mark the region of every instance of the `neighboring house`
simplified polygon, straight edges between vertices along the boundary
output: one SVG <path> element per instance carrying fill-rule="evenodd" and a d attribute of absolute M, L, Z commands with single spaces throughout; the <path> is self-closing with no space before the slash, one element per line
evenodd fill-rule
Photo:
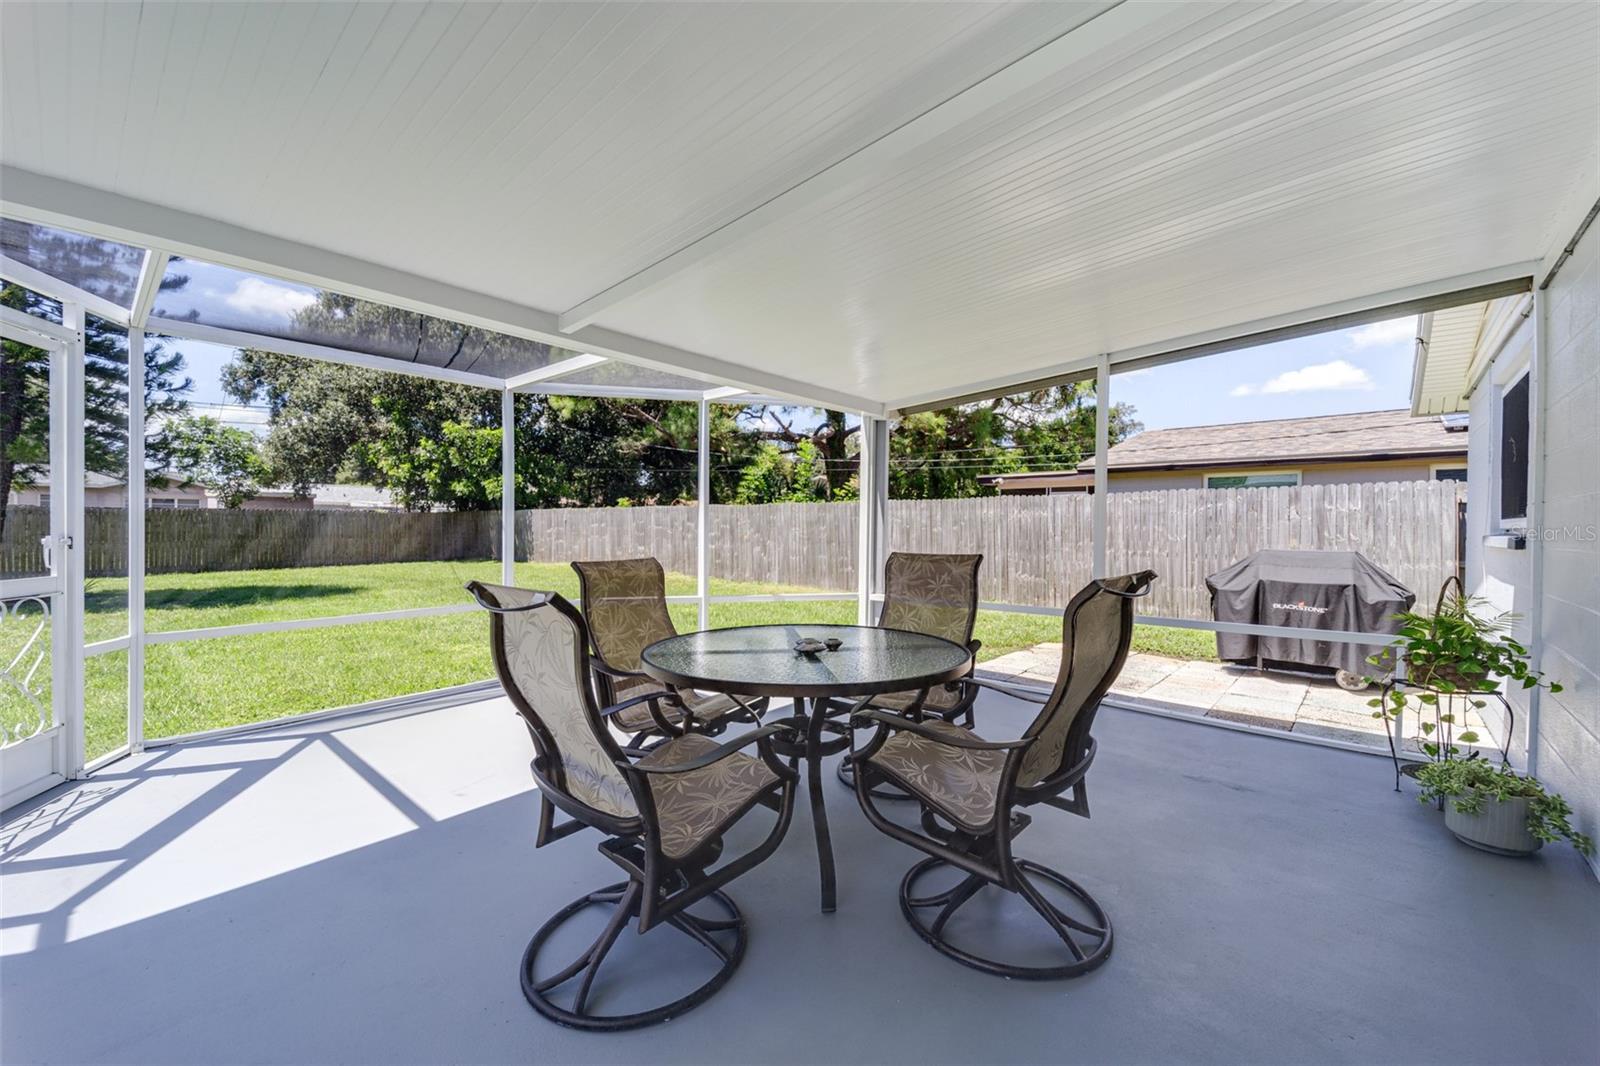
<path fill-rule="evenodd" d="M 311 497 L 296 497 L 290 489 L 268 488 L 241 505 L 244 510 L 367 510 L 398 511 L 405 510 L 387 489 L 364 485 L 319 484 L 311 486 Z M 168 477 L 166 485 L 152 484 L 146 488 L 146 506 L 152 509 L 219 509 L 222 505 L 216 494 L 198 485 L 185 485 L 179 477 Z M 126 484 L 120 479 L 96 471 L 85 474 L 85 506 L 91 508 L 127 508 Z M 7 504 L 18 506 L 49 506 L 49 487 L 34 484 L 14 484 Z"/>
<path fill-rule="evenodd" d="M 1108 453 L 1108 484 L 1111 491 L 1143 491 L 1188 488 L 1264 487 L 1291 485 L 1420 480 L 1467 480 L 1468 439 L 1465 418 L 1416 418 L 1403 409 L 1398 410 L 1144 431 L 1112 447 Z M 1040 494 L 1093 491 L 1092 457 L 1073 470 L 982 476 L 979 482 L 1007 494 Z"/>

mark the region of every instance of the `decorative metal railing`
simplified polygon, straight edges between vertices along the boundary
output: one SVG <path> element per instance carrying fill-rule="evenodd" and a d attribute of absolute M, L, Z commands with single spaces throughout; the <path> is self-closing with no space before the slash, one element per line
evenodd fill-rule
<path fill-rule="evenodd" d="M 0 748 L 19 743 L 43 732 L 51 725 L 52 715 L 49 698 L 50 670 L 50 600 L 42 595 L 0 600 Z"/>

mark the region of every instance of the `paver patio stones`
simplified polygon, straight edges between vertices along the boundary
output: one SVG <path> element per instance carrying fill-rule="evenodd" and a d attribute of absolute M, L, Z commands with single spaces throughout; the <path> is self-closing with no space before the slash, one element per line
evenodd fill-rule
<path fill-rule="evenodd" d="M 1385 751 L 1389 748 L 1382 720 L 1374 719 L 1367 702 L 1379 692 L 1376 686 L 1362 693 L 1340 689 L 1331 679 L 1257 670 L 1218 662 L 1180 660 L 1147 653 L 1131 653 L 1112 689 L 1113 693 L 1162 703 L 1220 720 L 1335 740 Z M 1022 685 L 1041 686 L 1053 682 L 1059 672 L 1060 643 L 1045 643 L 990 660 L 979 667 L 980 676 Z M 1468 711 L 1462 728 L 1475 730 L 1486 739 L 1479 747 L 1492 755 L 1492 736 L 1476 711 Z M 1404 748 L 1416 753 L 1418 717 L 1413 711 L 1405 715 Z"/>
<path fill-rule="evenodd" d="M 1290 729 L 1296 721 L 1296 702 L 1292 699 L 1256 696 L 1229 691 L 1207 713 L 1210 717 L 1286 730 Z"/>
<path fill-rule="evenodd" d="M 1329 679 L 1285 673 L 1258 671 L 1242 666 L 1205 661 L 1185 661 L 1147 653 L 1131 653 L 1112 689 L 1113 693 L 1146 699 L 1199 713 L 1220 720 L 1332 739 L 1387 751 L 1388 743 L 1381 720 L 1372 718 L 1367 701 L 1377 695 L 1377 686 L 1362 692 L 1345 691 Z M 991 660 L 980 667 L 981 675 L 1022 685 L 1042 685 L 1054 681 L 1059 669 L 1060 643 L 1045 643 Z M 1416 751 L 1417 715 L 1406 715 L 1405 748 Z M 1467 714 L 1465 727 L 1490 737 L 1481 717 L 1474 711 Z"/>

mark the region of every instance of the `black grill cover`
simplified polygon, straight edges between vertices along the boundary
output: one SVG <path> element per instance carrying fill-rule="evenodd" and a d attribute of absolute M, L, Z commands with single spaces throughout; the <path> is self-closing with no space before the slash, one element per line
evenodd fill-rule
<path fill-rule="evenodd" d="M 1393 633 L 1399 628 L 1392 615 L 1410 608 L 1416 596 L 1401 583 L 1359 553 L 1336 551 L 1262 550 L 1206 578 L 1215 620 L 1297 628 Z M 1341 669 L 1360 674 L 1373 672 L 1365 660 L 1380 649 L 1372 646 L 1282 637 L 1217 633 L 1218 655 L 1224 661 L 1251 662 L 1260 667 L 1267 662 Z"/>

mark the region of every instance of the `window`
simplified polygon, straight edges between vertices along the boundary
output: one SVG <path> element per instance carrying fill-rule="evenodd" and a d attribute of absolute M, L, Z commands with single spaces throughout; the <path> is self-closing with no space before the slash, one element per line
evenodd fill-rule
<path fill-rule="evenodd" d="M 180 498 L 175 501 L 175 504 L 178 509 L 199 509 L 203 505 L 201 500 L 193 498 Z"/>
<path fill-rule="evenodd" d="M 1432 480 L 1437 481 L 1467 482 L 1467 467 L 1463 465 L 1437 465 L 1432 468 Z"/>
<path fill-rule="evenodd" d="M 50 507 L 51 501 L 51 494 L 48 492 L 40 492 L 38 500 L 38 505 L 42 508 L 46 508 Z"/>
<path fill-rule="evenodd" d="M 1299 470 L 1278 472 L 1207 475 L 1205 482 L 1207 488 L 1244 488 L 1297 486 L 1301 483 Z"/>
<path fill-rule="evenodd" d="M 176 505 L 176 501 L 171 498 L 151 498 L 149 501 L 149 507 L 153 509 L 173 509 Z"/>
<path fill-rule="evenodd" d="M 1502 521 L 1524 520 L 1527 514 L 1530 426 L 1529 397 L 1529 377 L 1525 374 L 1502 392 L 1500 414 L 1500 444 L 1498 464 L 1500 481 L 1500 517 Z"/>

